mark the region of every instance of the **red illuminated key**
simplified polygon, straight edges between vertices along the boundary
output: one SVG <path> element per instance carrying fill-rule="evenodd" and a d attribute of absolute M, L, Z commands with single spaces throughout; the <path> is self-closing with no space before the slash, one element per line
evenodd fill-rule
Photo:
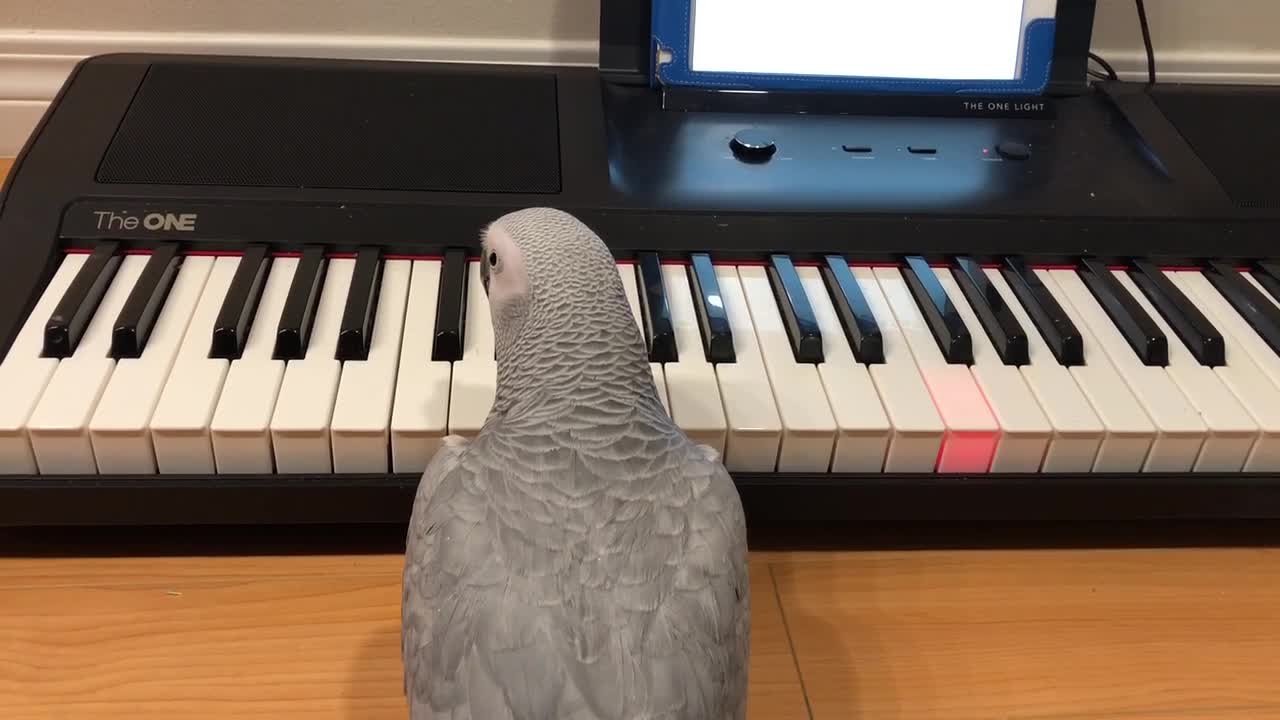
<path fill-rule="evenodd" d="M 882 267 L 874 270 L 875 276 L 897 320 L 933 401 L 947 428 L 937 462 L 937 471 L 947 473 L 983 473 L 989 470 L 1000 436 L 1000 428 L 968 366 L 947 363 L 941 354 L 925 320 L 914 302 L 909 289 L 898 268 Z"/>

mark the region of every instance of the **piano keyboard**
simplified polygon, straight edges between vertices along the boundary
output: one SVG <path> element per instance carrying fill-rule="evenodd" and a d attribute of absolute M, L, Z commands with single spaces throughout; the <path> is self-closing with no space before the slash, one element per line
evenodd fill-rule
<path fill-rule="evenodd" d="M 1273 264 L 1159 268 L 1137 257 L 1128 265 L 1032 266 L 1015 257 L 987 266 L 963 256 L 941 266 L 910 255 L 899 263 L 851 264 L 837 255 L 801 261 L 778 253 L 756 263 L 715 262 L 704 252 L 675 260 L 643 252 L 617 264 L 622 284 L 649 353 L 652 373 L 664 404 L 682 430 L 721 451 L 727 468 L 738 473 L 1059 473 L 1256 472 L 1280 470 L 1280 276 Z M 384 256 L 376 249 L 332 256 L 315 247 L 296 254 L 273 254 L 260 245 L 226 255 L 186 254 L 172 244 L 137 253 L 106 242 L 87 252 L 65 253 L 0 366 L 0 473 L 26 475 L 420 474 L 446 434 L 475 435 L 484 423 L 496 390 L 495 341 L 477 264 L 458 249 L 439 257 Z"/>

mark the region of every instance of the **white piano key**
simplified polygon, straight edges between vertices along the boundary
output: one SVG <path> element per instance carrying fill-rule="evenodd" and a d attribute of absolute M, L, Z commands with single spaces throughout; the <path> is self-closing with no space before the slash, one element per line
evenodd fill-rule
<path fill-rule="evenodd" d="M 869 365 L 868 370 L 880 396 L 892 429 L 889 445 L 885 458 L 884 472 L 934 472 L 941 452 L 946 427 L 930 394 L 902 331 L 879 284 L 871 267 L 851 266 L 851 271 L 873 314 L 881 332 L 884 363 Z"/>
<path fill-rule="evenodd" d="M 41 358 L 45 325 L 89 255 L 81 253 L 71 253 L 65 255 L 19 331 L 0 365 L 0 447 L 0 474 L 36 474 L 38 470 L 28 434 L 29 418 L 59 363 L 58 358 Z"/>
<path fill-rule="evenodd" d="M 1082 339 L 1084 365 L 1070 367 L 1069 371 L 1107 429 L 1107 434 L 1099 450 L 1094 466 L 1096 472 L 1139 472 L 1146 465 L 1156 438 L 1157 429 L 1137 398 L 1113 365 L 1096 337 L 1049 270 L 1037 269 L 1036 273 L 1078 330 Z"/>
<path fill-rule="evenodd" d="M 1196 292 L 1196 297 L 1215 311 L 1215 323 L 1220 322 L 1233 330 L 1233 335 L 1254 362 L 1274 384 L 1280 386 L 1280 357 L 1269 345 L 1230 304 L 1204 275 L 1198 271 L 1183 271 L 1171 275 L 1184 286 Z"/>
<path fill-rule="evenodd" d="M 899 325 L 932 398 L 947 428 L 938 462 L 938 472 L 986 472 L 990 469 L 993 456 L 1001 438 L 1001 429 L 988 407 L 987 402 L 967 366 L 950 364 L 946 362 L 899 269 L 895 267 L 876 267 L 875 275 Z"/>
<path fill-rule="evenodd" d="M 59 363 L 30 418 L 29 429 L 33 451 L 41 474 L 96 474 L 97 468 L 88 427 L 89 422 L 115 367 L 115 361 L 109 354 L 114 323 L 148 260 L 143 254 L 124 257 L 73 355 Z"/>
<path fill-rule="evenodd" d="M 1260 437 L 1242 470 L 1249 472 L 1280 470 L 1280 359 L 1199 271 L 1167 271 L 1165 275 L 1191 299 L 1223 336 L 1226 364 L 1212 369 L 1245 407 L 1260 428 Z"/>
<path fill-rule="evenodd" d="M 772 392 L 767 391 L 770 385 L 745 294 L 737 271 L 733 266 L 717 265 L 715 271 L 734 344 L 735 362 L 714 364 L 727 423 L 726 446 L 724 463 L 731 472 L 772 472 L 777 465 L 783 428 Z"/>
<path fill-rule="evenodd" d="M 879 472 L 883 469 L 892 429 L 871 375 L 866 366 L 857 361 L 838 318 L 829 292 L 818 268 L 801 265 L 797 272 L 814 313 L 823 341 L 824 361 L 816 366 L 835 421 L 837 434 L 831 464 L 831 472 Z"/>
<path fill-rule="evenodd" d="M 1105 436 L 1106 429 L 1068 369 L 1060 364 L 998 269 L 988 268 L 985 272 L 1027 334 L 1029 363 L 1018 368 L 1052 428 L 1052 437 L 1040 468 L 1040 472 L 1087 472 L 1092 470 Z"/>
<path fill-rule="evenodd" d="M 757 336 L 768 379 L 782 424 L 782 439 L 777 468 L 781 472 L 825 472 L 829 469 L 836 435 L 836 425 L 816 365 L 796 361 L 765 267 L 744 265 L 737 268 Z"/>
<path fill-rule="evenodd" d="M 240 257 L 220 257 L 215 260 L 169 376 L 151 420 L 149 429 L 157 462 L 157 471 L 162 474 L 212 474 L 216 472 L 210 428 L 214 412 L 226 378 L 229 360 L 209 358 L 210 343 L 217 316 L 240 262 Z"/>
<path fill-rule="evenodd" d="M 1125 385 L 1129 388 L 1155 427 L 1155 437 L 1142 470 L 1150 472 L 1192 470 L 1202 452 L 1208 429 L 1201 417 L 1163 367 L 1146 366 L 1137 356 L 1075 270 L 1054 269 L 1048 271 L 1067 300 L 1078 314 L 1079 322 L 1086 325 Z"/>
<path fill-rule="evenodd" d="M 1167 338 L 1168 350 L 1168 363 L 1165 372 L 1197 413 L 1207 429 L 1204 443 L 1193 467 L 1194 471 L 1237 472 L 1243 468 L 1260 434 L 1258 425 L 1210 367 L 1201 364 L 1125 271 L 1113 271 L 1113 276 L 1152 319 Z"/>
<path fill-rule="evenodd" d="M 705 444 L 715 449 L 723 458 L 727 437 L 727 423 L 714 367 L 705 357 L 693 302 L 692 293 L 685 266 L 677 264 L 663 264 L 662 269 L 679 361 L 663 365 L 673 421 L 693 442 Z"/>
<path fill-rule="evenodd" d="M 434 328 L 437 310 L 442 262 L 438 260 L 414 260 L 412 269 L 391 421 L 391 456 L 393 473 L 422 473 L 438 449 L 448 429 L 449 397 L 452 374 L 452 362 L 431 360 L 434 344 Z"/>
<path fill-rule="evenodd" d="M 1148 472 L 1187 471 L 1193 468 L 1205 441 L 1207 429 L 1201 418 L 1163 368 L 1144 365 L 1079 276 L 1074 270 L 1054 269 L 1049 271 L 1067 299 L 1075 309 L 1127 386 L 1138 399 L 1156 429 L 1156 436 L 1143 469 Z"/>
<path fill-rule="evenodd" d="M 150 337 L 140 357 L 119 360 L 90 423 L 89 430 L 99 474 L 153 474 L 157 472 L 156 462 L 149 425 L 203 291 L 215 258 L 205 256 L 184 258 L 158 316 Z"/>
<path fill-rule="evenodd" d="M 950 270 L 942 270 L 935 273 L 939 283 L 956 308 L 971 336 L 973 363 L 971 371 L 1001 429 L 1001 438 L 992 459 L 991 472 L 1037 472 L 1046 456 L 1052 433 L 1052 427 L 1036 399 L 1022 377 L 1018 367 L 1004 363 Z"/>
<path fill-rule="evenodd" d="M 363 361 L 348 361 L 344 363 L 332 423 L 333 470 L 338 473 L 386 473 L 389 468 L 390 425 L 406 306 L 412 267 L 410 260 L 384 260 L 377 306 L 367 359 Z"/>
<path fill-rule="evenodd" d="M 643 318 L 640 307 L 636 274 L 636 266 L 632 263 L 619 263 L 618 267 L 623 286 L 632 313 L 643 338 Z M 670 414 L 670 405 L 667 392 L 663 367 L 661 363 L 651 362 L 650 367 L 658 394 L 666 410 Z"/>
<path fill-rule="evenodd" d="M 328 260 L 321 295 L 315 311 L 311 336 L 304 357 L 287 362 L 270 425 L 272 443 L 277 473 L 327 473 L 332 471 L 330 432 L 332 415 L 343 364 L 334 356 L 355 264 L 353 258 L 334 258 Z"/>
<path fill-rule="evenodd" d="M 274 469 L 274 455 L 271 442 L 270 423 L 287 362 L 272 358 L 277 328 L 299 260 L 295 257 L 283 257 L 272 260 L 243 353 L 239 359 L 232 359 L 211 425 L 212 441 L 216 466 L 218 474 L 272 473 Z"/>
<path fill-rule="evenodd" d="M 462 359 L 453 365 L 449 410 L 449 433 L 473 438 L 484 425 L 492 408 L 496 393 L 496 362 L 494 358 L 495 341 L 487 295 L 481 282 L 478 261 L 470 261 L 468 267 L 466 321 Z"/>

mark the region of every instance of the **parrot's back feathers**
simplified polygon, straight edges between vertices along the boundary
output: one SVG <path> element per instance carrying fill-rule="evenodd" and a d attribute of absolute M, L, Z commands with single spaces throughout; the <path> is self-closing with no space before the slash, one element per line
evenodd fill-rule
<path fill-rule="evenodd" d="M 447 718 L 454 720 L 741 720 L 745 717 L 749 636 L 749 603 L 745 522 L 737 489 L 714 450 L 692 443 L 671 419 L 658 397 L 644 345 L 611 254 L 597 236 L 574 218 L 554 210 L 531 209 L 505 216 L 488 229 L 482 246 L 483 282 L 491 301 L 497 360 L 497 392 L 487 422 L 474 439 L 448 438 L 425 470 L 414 502 L 407 539 L 402 602 L 404 686 L 412 720 Z"/>
<path fill-rule="evenodd" d="M 604 481 L 576 451 L 553 450 L 525 464 L 513 462 L 522 453 L 506 445 L 506 434 L 493 433 L 462 449 L 441 452 L 426 473 L 411 519 L 404 591 L 405 683 L 410 705 L 431 710 L 411 717 L 615 719 L 649 717 L 728 720 L 744 718 L 749 636 L 749 597 L 742 510 L 736 491 L 713 450 L 687 443 L 672 451 L 667 465 L 626 479 L 632 484 Z M 614 472 L 625 472 L 626 463 L 612 462 Z"/>

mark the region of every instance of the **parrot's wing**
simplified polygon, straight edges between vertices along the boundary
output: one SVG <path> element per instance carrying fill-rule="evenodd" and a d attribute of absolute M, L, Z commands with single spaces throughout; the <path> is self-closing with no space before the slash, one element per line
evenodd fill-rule
<path fill-rule="evenodd" d="M 431 628 L 433 600 L 429 595 L 431 587 L 424 575 L 423 559 L 431 556 L 436 537 L 429 526 L 428 511 L 442 479 L 454 473 L 469 442 L 461 436 L 449 435 L 443 441 L 422 475 L 415 497 L 407 532 L 405 560 L 402 581 L 402 629 L 401 634 L 404 693 L 409 696 L 416 677 L 422 678 L 428 669 L 421 665 L 427 657 L 425 648 L 431 637 Z"/>
<path fill-rule="evenodd" d="M 702 662 L 709 667 L 684 666 L 686 686 L 677 698 L 695 708 L 697 699 L 709 699 L 704 717 L 712 717 L 712 708 L 724 713 L 714 717 L 729 720 L 745 720 L 747 705 L 750 623 L 749 564 L 745 518 L 738 492 L 718 453 L 707 445 L 698 445 L 680 473 L 693 490 L 688 529 L 682 551 L 674 559 L 674 588 L 658 617 L 645 621 L 656 628 L 664 610 L 669 616 L 668 631 L 680 633 L 672 638 L 684 644 L 684 662 Z"/>
<path fill-rule="evenodd" d="M 405 684 L 411 707 L 432 707 L 444 717 L 486 718 L 551 717 L 581 720 L 628 717 L 657 717 L 735 720 L 745 717 L 749 623 L 749 593 L 744 517 L 736 489 L 714 451 L 658 435 L 614 438 L 611 447 L 653 443 L 669 452 L 639 453 L 630 461 L 608 467 L 630 477 L 603 479 L 591 460 L 567 450 L 564 436 L 485 434 L 460 463 L 456 455 L 438 456 L 423 481 L 434 484 L 434 502 L 423 493 L 411 523 L 404 595 Z M 580 432 L 594 432 L 590 422 Z"/>

